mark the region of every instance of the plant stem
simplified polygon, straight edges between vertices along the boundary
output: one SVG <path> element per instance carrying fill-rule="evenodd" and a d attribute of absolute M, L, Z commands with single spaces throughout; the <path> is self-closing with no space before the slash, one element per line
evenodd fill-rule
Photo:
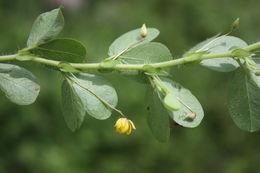
<path fill-rule="evenodd" d="M 151 75 L 153 76 L 148 76 L 153 80 L 149 80 L 155 84 L 155 86 L 159 87 L 164 93 L 166 96 L 170 91 L 168 89 L 163 83 L 160 78 L 156 75 Z"/>
<path fill-rule="evenodd" d="M 174 66 L 182 64 L 189 63 L 184 57 L 181 58 L 157 63 L 153 63 L 149 64 L 155 68 L 161 68 Z M 147 64 L 118 64 L 115 66 L 110 68 L 110 69 L 123 70 L 144 70 L 143 66 Z M 104 67 L 101 67 L 100 63 L 70 63 L 71 66 L 77 69 L 83 69 L 81 70 L 88 69 L 101 69 Z M 196 61 L 200 60 L 198 61 L 209 59 L 220 58 L 227 57 L 234 58 L 234 56 L 230 50 L 229 52 L 225 53 L 214 54 L 208 55 L 203 55 L 197 59 L 193 60 Z M 58 64 L 62 61 L 51 60 L 39 57 L 35 57 L 34 59 L 30 60 L 38 63 L 56 67 L 58 67 Z M 252 52 L 260 48 L 260 41 L 256 43 L 252 44 L 242 49 Z M 17 54 L 13 54 L 15 55 L 8 55 L 0 56 L 0 62 L 5 61 L 17 60 L 16 59 Z"/>
<path fill-rule="evenodd" d="M 14 54 L 12 55 L 4 55 L 0 56 L 0 61 L 8 61 L 15 60 L 15 58 L 17 55 L 18 54 Z"/>

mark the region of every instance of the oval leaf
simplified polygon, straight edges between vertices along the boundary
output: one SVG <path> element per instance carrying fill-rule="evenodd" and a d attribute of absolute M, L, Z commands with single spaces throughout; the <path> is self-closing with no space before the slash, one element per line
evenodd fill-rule
<path fill-rule="evenodd" d="M 71 85 L 74 87 L 77 94 L 81 99 L 83 103 L 85 111 L 94 118 L 102 120 L 106 119 L 110 117 L 112 111 L 110 107 L 106 105 L 103 101 L 114 107 L 116 106 L 118 101 L 117 94 L 115 90 L 110 83 L 103 78 L 99 76 L 92 74 L 85 74 L 82 73 L 77 75 L 78 80 L 76 81 L 80 82 L 80 84 L 74 83 Z"/>
<path fill-rule="evenodd" d="M 70 81 L 64 80 L 62 86 L 62 95 L 61 93 L 62 99 L 62 108 L 63 114 L 65 121 L 70 129 L 73 131 L 79 129 L 84 119 L 85 113 L 84 106 L 81 99 L 80 98 L 73 85 Z"/>
<path fill-rule="evenodd" d="M 60 33 L 64 26 L 64 18 L 63 16 L 60 8 L 47 12 L 42 14 L 38 16 L 38 17 L 35 21 L 32 28 L 27 42 L 27 46 L 30 47 L 44 43 L 49 40 L 54 38 L 55 37 Z"/>
<path fill-rule="evenodd" d="M 168 48 L 164 45 L 160 43 L 152 42 L 150 43 L 146 43 L 136 47 L 118 57 L 124 64 L 146 64 L 144 68 L 149 71 L 149 67 L 151 69 L 148 64 L 165 61 L 168 61 L 172 59 L 172 55 Z M 129 79 L 130 78 L 138 82 L 145 83 L 146 83 L 146 78 L 147 77 L 143 78 L 143 74 L 141 74 L 137 71 L 133 70 L 120 70 L 121 75 L 127 75 Z M 161 75 L 162 71 L 158 70 L 153 72 L 157 74 L 157 75 Z"/>
<path fill-rule="evenodd" d="M 120 56 L 119 57 L 124 63 L 131 64 L 147 64 L 160 62 L 164 61 L 168 61 L 172 59 L 172 55 L 168 48 L 164 45 L 160 43 L 154 42 L 150 42 L 152 43 L 146 43 L 136 47 L 128 51 Z"/>
<path fill-rule="evenodd" d="M 124 34 L 118 38 L 110 45 L 108 55 L 111 56 L 119 54 L 121 52 L 126 49 L 130 46 L 133 45 L 137 46 L 137 45 L 145 43 L 151 41 L 156 38 L 159 34 L 159 32 L 157 29 L 153 28 L 148 28 L 147 31 L 147 35 L 145 38 L 141 37 L 140 32 L 140 28 L 128 32 Z M 143 41 L 140 41 L 141 40 Z"/>
<path fill-rule="evenodd" d="M 223 35 L 223 36 L 211 38 L 205 41 L 200 43 L 194 47 L 190 50 L 187 52 L 203 51 L 207 51 L 209 52 L 208 56 L 209 55 L 220 53 L 225 53 L 229 52 L 232 47 L 237 47 L 242 48 L 247 46 L 247 43 L 239 38 L 231 36 L 227 36 Z M 233 58 L 229 58 L 227 57 L 225 58 L 219 58 L 204 60 L 200 63 L 201 65 L 213 70 L 221 72 L 228 72 L 233 71 L 240 66 L 239 65 Z"/>
<path fill-rule="evenodd" d="M 80 63 L 84 62 L 86 54 L 86 50 L 84 46 L 79 42 L 75 40 L 71 39 L 63 38 L 61 39 L 55 39 L 43 44 L 37 46 L 33 48 L 28 50 L 31 54 L 47 59 L 76 63 Z"/>
<path fill-rule="evenodd" d="M 162 81 L 171 93 L 172 93 L 177 97 L 178 97 L 180 104 L 181 102 L 181 107 L 179 110 L 175 111 L 168 111 L 170 116 L 172 117 L 175 122 L 185 127 L 193 128 L 194 127 L 198 126 L 202 120 L 204 116 L 204 113 L 201 105 L 195 96 L 187 89 L 183 87 L 179 84 L 167 78 L 163 78 L 163 76 L 161 79 Z M 196 114 L 196 117 L 194 119 L 190 119 L 186 117 L 189 113 L 192 113 L 191 110 Z"/>
<path fill-rule="evenodd" d="M 260 66 L 260 57 L 254 57 L 253 60 L 256 64 L 256 70 L 255 70 L 251 73 L 257 73 L 258 72 L 259 74 Z M 258 75 L 251 75 L 252 78 L 259 88 L 260 88 L 260 76 Z"/>
<path fill-rule="evenodd" d="M 256 82 L 256 81 L 260 81 L 260 76 L 256 76 L 252 73 L 250 73 L 246 75 L 240 70 L 242 69 L 237 69 L 239 70 L 236 70 L 233 77 L 230 81 L 229 90 L 228 105 L 231 116 L 236 125 L 240 128 L 247 131 L 253 132 L 259 130 L 260 130 L 260 87 Z"/>
<path fill-rule="evenodd" d="M 169 119 L 167 110 L 164 107 L 160 100 L 158 95 L 159 93 L 155 91 L 150 91 L 148 95 L 147 101 L 148 99 L 149 101 L 147 109 L 148 111 L 147 121 L 152 133 L 157 140 L 161 142 L 166 142 L 168 141 L 170 136 Z"/>
<path fill-rule="evenodd" d="M 32 73 L 25 69 L 21 67 L 15 65 L 5 64 L 0 64 L 0 88 L 5 94 L 8 99 L 13 102 L 20 105 L 28 105 L 33 103 L 36 99 L 39 93 L 40 89 L 40 87 L 36 78 Z"/>

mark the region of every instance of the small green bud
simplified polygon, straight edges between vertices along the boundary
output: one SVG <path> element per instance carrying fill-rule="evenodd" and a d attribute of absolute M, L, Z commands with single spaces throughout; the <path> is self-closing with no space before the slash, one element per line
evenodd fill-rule
<path fill-rule="evenodd" d="M 260 71 L 256 72 L 255 73 L 256 76 L 260 76 Z"/>
<path fill-rule="evenodd" d="M 140 34 L 144 39 L 147 35 L 147 29 L 145 24 L 143 24 L 140 31 Z"/>
<path fill-rule="evenodd" d="M 238 18 L 232 23 L 231 27 L 230 32 L 232 32 L 238 29 L 240 21 L 240 19 Z"/>
<path fill-rule="evenodd" d="M 181 105 L 179 101 L 175 95 L 171 93 L 168 93 L 164 98 L 163 102 L 165 107 L 170 110 L 175 111 L 179 110 L 181 107 Z"/>

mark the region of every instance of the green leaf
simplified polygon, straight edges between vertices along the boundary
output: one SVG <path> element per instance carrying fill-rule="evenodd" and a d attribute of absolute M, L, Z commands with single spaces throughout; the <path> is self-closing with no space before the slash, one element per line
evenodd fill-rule
<path fill-rule="evenodd" d="M 164 107 L 159 98 L 159 93 L 156 91 L 154 91 L 149 93 L 147 100 L 149 100 L 149 103 L 147 108 L 148 112 L 147 121 L 152 133 L 157 140 L 161 142 L 166 142 L 168 141 L 170 136 L 169 119 L 168 113 L 166 109 Z"/>
<path fill-rule="evenodd" d="M 257 68 L 259 68 L 260 70 L 260 57 L 253 57 L 253 59 L 255 62 L 257 66 Z"/>
<path fill-rule="evenodd" d="M 33 48 L 28 50 L 29 52 L 35 56 L 38 56 L 47 59 L 76 63 L 82 63 L 85 59 L 86 54 L 86 50 L 84 46 L 79 42 L 75 40 L 71 39 L 63 38 L 61 39 L 55 39 L 43 44 L 37 46 Z"/>
<path fill-rule="evenodd" d="M 228 105 L 231 116 L 237 126 L 242 129 L 248 131 L 253 132 L 259 130 L 260 130 L 260 77 L 256 76 L 252 73 L 248 73 L 247 75 L 242 72 L 241 69 L 239 69 L 235 71 L 234 75 L 230 81 L 229 90 Z"/>
<path fill-rule="evenodd" d="M 169 91 L 179 98 L 181 105 L 180 109 L 176 111 L 168 111 L 170 116 L 177 123 L 185 127 L 193 128 L 194 127 L 198 126 L 202 120 L 204 116 L 204 113 L 201 105 L 195 96 L 187 89 L 183 87 L 179 84 L 167 78 L 163 77 L 160 78 Z M 196 117 L 192 120 L 186 117 L 187 114 L 191 113 L 191 111 L 195 113 Z M 163 102 L 163 100 L 161 97 L 161 101 Z"/>
<path fill-rule="evenodd" d="M 157 73 L 159 75 L 166 75 L 166 73 L 161 70 L 157 70 L 152 72 L 152 66 L 146 64 L 148 64 L 171 60 L 172 58 L 171 52 L 169 50 L 166 46 L 160 43 L 152 42 L 150 43 L 146 43 L 136 47 L 118 57 L 124 64 L 144 64 L 144 66 L 147 70 L 151 72 L 151 73 L 148 72 L 147 74 L 153 74 Z M 139 73 L 137 70 L 120 70 L 120 74 L 125 75 L 129 78 L 131 78 L 135 80 L 136 81 L 144 83 L 146 79 L 146 76 L 144 79 L 144 75 Z M 166 70 L 167 72 L 167 69 L 163 69 Z"/>
<path fill-rule="evenodd" d="M 146 74 L 142 71 L 132 70 L 120 70 L 115 71 L 117 72 L 124 77 L 126 77 L 126 78 L 138 83 L 145 84 L 149 84 L 149 81 Z"/>
<path fill-rule="evenodd" d="M 253 72 L 258 76 L 260 76 L 260 57 L 254 57 L 253 59 L 256 64 L 256 70 Z M 259 87 L 260 85 L 260 80 L 258 85 Z M 257 83 L 258 83 L 258 82 L 257 81 Z"/>
<path fill-rule="evenodd" d="M 168 48 L 164 45 L 160 43 L 154 42 L 150 42 L 152 43 L 146 43 L 136 47 L 123 54 L 120 57 L 119 55 L 119 59 L 123 60 L 124 63 L 129 64 L 147 64 L 165 61 L 168 61 L 172 59 L 172 57 L 171 53 Z"/>
<path fill-rule="evenodd" d="M 37 80 L 33 74 L 27 70 L 21 67 L 15 65 L 5 64 L 0 64 L 0 88 L 5 94 L 8 99 L 13 102 L 20 105 L 28 105 L 33 103 L 36 99 L 39 93 L 40 89 L 40 87 Z"/>
<path fill-rule="evenodd" d="M 159 35 L 159 31 L 157 29 L 153 28 L 148 28 L 147 31 L 147 35 L 145 38 L 141 37 L 140 32 L 140 28 L 128 32 L 124 34 L 118 38 L 110 45 L 108 55 L 111 56 L 119 54 L 121 52 L 126 49 L 130 46 L 135 46 L 152 41 L 154 39 Z"/>
<path fill-rule="evenodd" d="M 223 35 L 223 36 L 211 38 L 197 45 L 187 52 L 203 51 L 207 51 L 210 53 L 207 55 L 210 55 L 229 52 L 231 47 L 237 47 L 242 48 L 247 46 L 247 43 L 239 38 L 231 36 L 227 36 Z M 213 70 L 221 72 L 228 72 L 233 71 L 240 66 L 239 65 L 233 58 L 223 57 L 225 58 L 219 58 L 204 60 L 200 63 L 201 65 Z"/>
<path fill-rule="evenodd" d="M 117 99 L 117 94 L 115 90 L 110 83 L 103 78 L 99 76 L 92 74 L 81 73 L 77 75 L 77 80 L 80 84 L 74 82 L 72 85 L 74 87 L 77 94 L 81 99 L 84 106 L 85 111 L 94 118 L 102 120 L 106 119 L 110 117 L 112 112 L 111 108 L 104 103 L 104 101 L 110 105 L 114 107 L 117 105 L 118 97 Z"/>
<path fill-rule="evenodd" d="M 44 43 L 49 40 L 54 38 L 55 37 L 60 33 L 64 26 L 64 19 L 60 8 L 47 12 L 42 14 L 35 20 L 35 21 L 33 25 L 27 42 L 27 46 L 30 47 Z"/>
<path fill-rule="evenodd" d="M 208 48 L 207 50 L 206 45 L 209 45 L 210 46 L 212 42 L 213 41 L 217 39 L 215 38 L 219 38 L 219 34 L 216 35 L 201 42 L 197 44 L 186 52 L 185 55 L 188 54 L 197 52 L 201 52 L 208 51 Z"/>
<path fill-rule="evenodd" d="M 73 131 L 79 129 L 84 119 L 85 113 L 84 106 L 81 99 L 80 98 L 74 87 L 72 82 L 70 81 L 64 80 L 62 86 L 62 108 L 63 114 L 65 121 L 70 129 Z"/>

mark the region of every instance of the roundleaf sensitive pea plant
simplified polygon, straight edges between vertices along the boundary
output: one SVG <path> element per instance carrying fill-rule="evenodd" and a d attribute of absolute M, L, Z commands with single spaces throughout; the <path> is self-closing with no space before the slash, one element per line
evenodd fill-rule
<path fill-rule="evenodd" d="M 252 132 L 260 130 L 260 60 L 257 56 L 257 52 L 260 47 L 260 42 L 249 44 L 239 38 L 229 35 L 238 25 L 238 19 L 233 23 L 230 32 L 217 35 L 200 43 L 184 54 L 181 58 L 173 59 L 170 51 L 165 45 L 152 41 L 160 34 L 156 28 L 148 28 L 144 25 L 138 29 L 127 32 L 115 40 L 110 46 L 108 52 L 108 57 L 99 62 L 93 63 L 85 63 L 86 49 L 80 42 L 69 38 L 56 38 L 64 26 L 64 19 L 60 7 L 40 15 L 34 23 L 28 39 L 26 48 L 19 50 L 16 54 L 0 56 L 0 88 L 9 100 L 19 105 L 29 105 L 35 101 L 40 91 L 40 87 L 35 76 L 26 69 L 9 63 L 16 61 L 26 61 L 42 64 L 51 68 L 62 74 L 63 78 L 61 90 L 62 110 L 65 121 L 70 129 L 74 131 L 80 128 L 86 114 L 100 120 L 108 119 L 114 110 L 120 117 L 115 124 L 116 132 L 130 134 L 136 129 L 134 123 L 120 110 L 116 108 L 118 101 L 116 90 L 100 73 L 114 71 L 124 75 L 134 76 L 146 84 L 149 98 L 149 103 L 147 107 L 147 122 L 156 139 L 162 142 L 167 141 L 170 135 L 169 121 L 171 119 L 183 127 L 193 128 L 199 125 L 204 116 L 202 106 L 195 96 L 186 88 L 172 79 L 169 74 L 170 68 L 183 64 L 199 64 L 209 69 L 221 72 L 234 72 L 230 80 L 229 89 L 228 105 L 230 114 L 236 125 L 241 129 Z"/>

